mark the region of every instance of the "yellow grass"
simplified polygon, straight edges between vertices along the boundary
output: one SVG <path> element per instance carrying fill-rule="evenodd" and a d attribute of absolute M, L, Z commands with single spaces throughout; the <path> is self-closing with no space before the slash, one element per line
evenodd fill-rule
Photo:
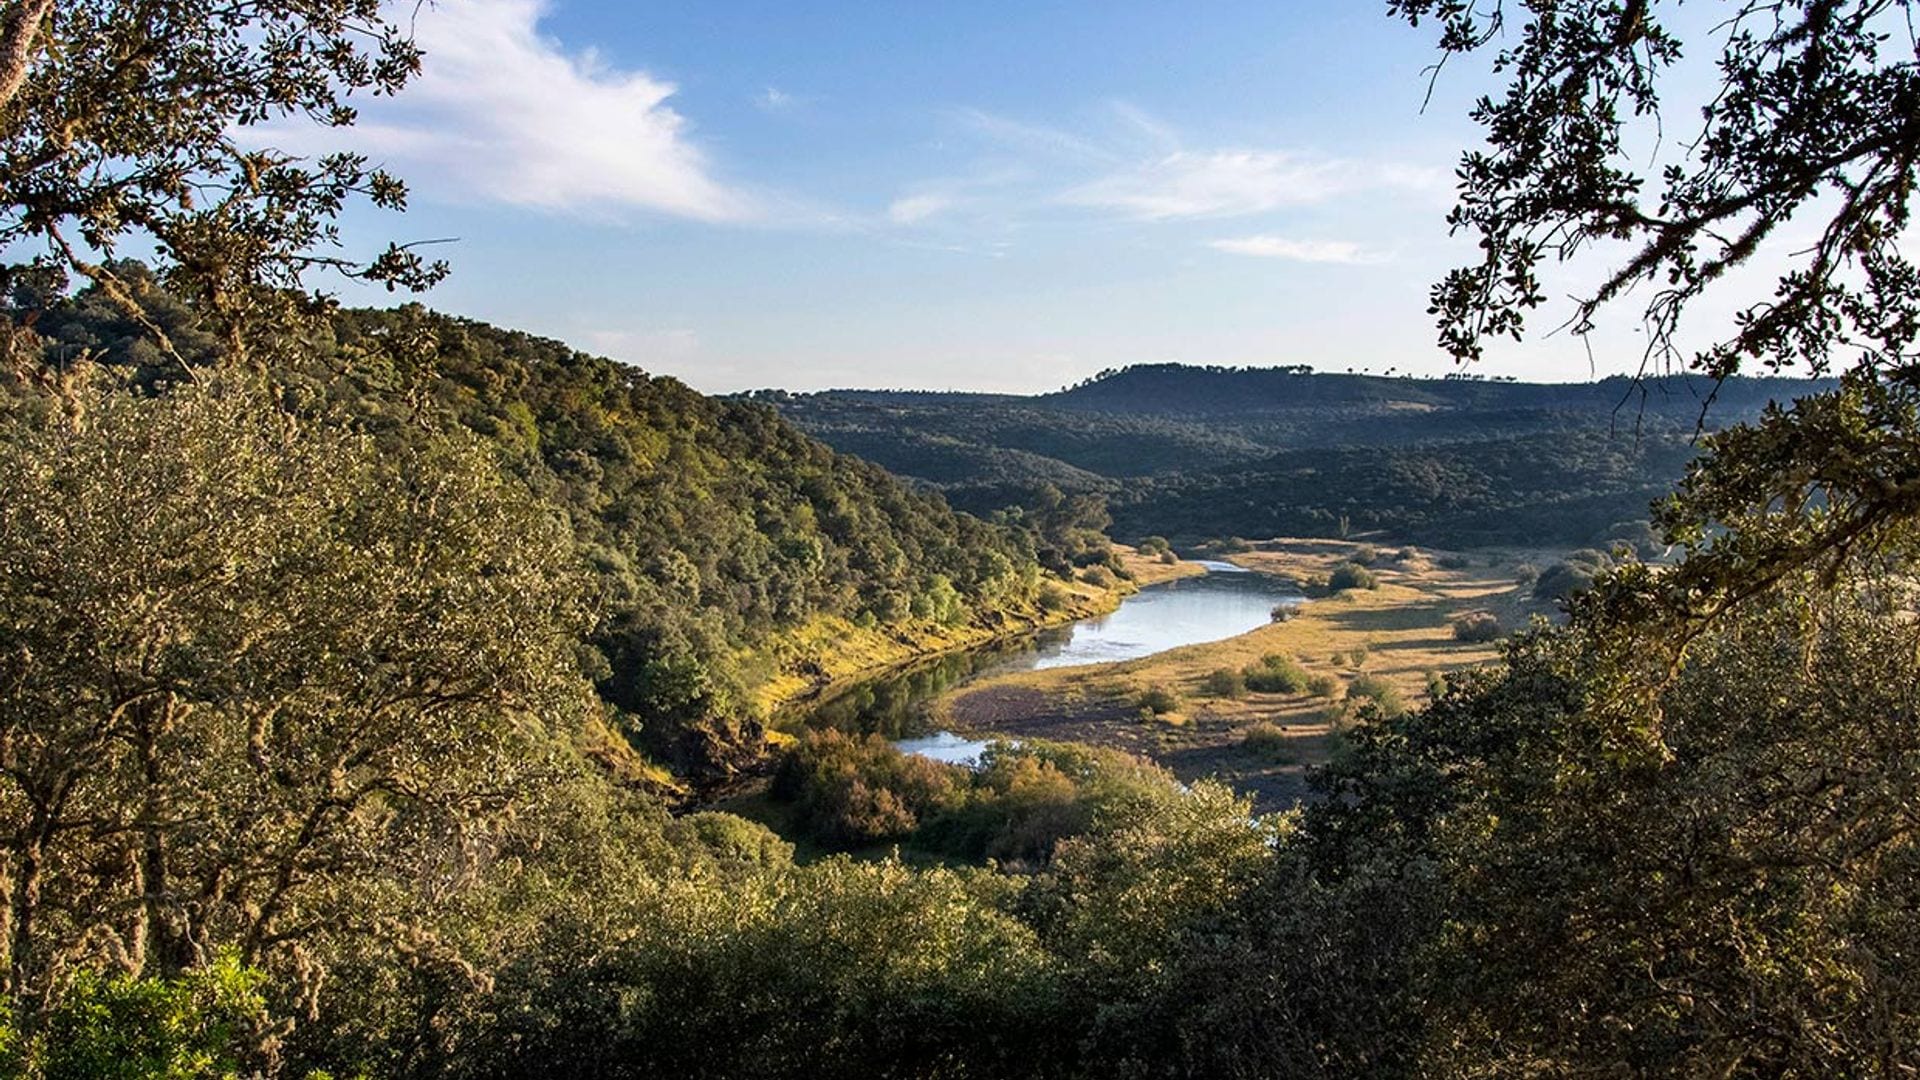
<path fill-rule="evenodd" d="M 1107 613 L 1142 585 L 1206 572 L 1197 564 L 1183 561 L 1167 566 L 1124 545 L 1114 545 L 1125 569 L 1135 578 L 1106 588 L 1082 581 L 1048 580 L 1069 595 L 1067 604 L 1052 613 L 1035 610 L 1011 615 L 991 625 L 971 623 L 949 628 L 926 622 L 864 628 L 843 617 L 819 618 L 783 634 L 764 647 L 736 659 L 750 672 L 751 703 L 758 716 L 768 717 L 785 705 L 814 696 L 839 684 L 856 681 L 942 653 L 983 646 L 994 641 Z"/>
<path fill-rule="evenodd" d="M 1168 688 L 1180 696 L 1180 707 L 1154 725 L 1160 759 L 1220 765 L 1251 724 L 1273 724 L 1301 742 L 1296 764 L 1277 768 L 1298 773 L 1303 765 L 1324 759 L 1332 744 L 1329 731 L 1339 712 L 1336 703 L 1354 677 L 1363 673 L 1387 679 L 1415 706 L 1426 700 L 1430 673 L 1454 671 L 1496 659 L 1496 645 L 1460 643 L 1453 638 L 1452 619 L 1472 610 L 1492 610 L 1510 631 L 1541 611 L 1515 579 L 1519 564 L 1549 565 L 1556 553 L 1541 551 L 1481 551 L 1465 554 L 1466 567 L 1446 570 L 1437 563 L 1443 553 L 1423 551 L 1419 557 L 1395 562 L 1396 547 L 1382 547 L 1372 567 L 1380 587 L 1331 595 L 1312 588 L 1363 545 L 1350 541 L 1275 540 L 1230 561 L 1307 584 L 1310 601 L 1288 622 L 1270 624 L 1229 640 L 1185 647 L 1118 664 L 1016 673 L 962 688 L 933 706 L 936 716 L 963 730 L 976 726 L 968 718 L 988 712 L 967 702 L 1007 701 L 1006 690 L 1028 691 L 1026 699 L 1066 705 L 1096 701 L 1131 701 L 1150 688 Z M 1247 694 L 1238 700 L 1207 696 L 1202 685 L 1212 671 L 1245 669 L 1271 654 L 1288 655 L 1311 675 L 1330 677 L 1338 683 L 1332 700 L 1307 694 Z M 1102 741 L 1099 725 L 1088 725 L 1088 741 Z M 1137 745 L 1137 731 L 1111 733 Z"/>

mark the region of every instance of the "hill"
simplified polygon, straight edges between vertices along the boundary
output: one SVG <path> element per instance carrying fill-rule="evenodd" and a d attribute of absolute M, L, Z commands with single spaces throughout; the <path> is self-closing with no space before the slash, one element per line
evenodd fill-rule
<path fill-rule="evenodd" d="M 1188 544 L 1225 536 L 1335 536 L 1346 530 L 1376 530 L 1405 541 L 1455 545 L 1522 541 L 1584 543 L 1602 540 L 1616 523 L 1638 520 L 1684 471 L 1695 435 L 1822 388 L 1811 380 L 1735 378 L 1721 383 L 1691 375 L 1567 384 L 1539 384 L 1461 377 L 1426 379 L 1314 373 L 1303 367 L 1236 369 L 1161 364 L 1118 369 L 1062 391 L 1032 397 L 867 391 L 755 394 L 820 439 L 941 490 L 955 505 L 983 514 L 1059 491 L 1106 496 L 1120 537 L 1163 535 Z"/>
<path fill-rule="evenodd" d="M 333 312 L 302 347 L 273 372 L 292 399 L 342 412 L 385 445 L 416 444 L 434 429 L 454 424 L 480 435 L 509 471 L 567 521 L 592 579 L 599 619 L 581 659 L 634 741 L 693 781 L 722 776 L 762 751 L 761 718 L 778 689 L 799 691 L 839 673 L 857 638 L 873 660 L 893 660 L 1040 619 L 1041 560 L 1065 572 L 1106 557 L 1104 538 L 1068 513 L 1030 516 L 1020 524 L 991 524 L 954 510 L 935 492 L 904 483 L 868 461 L 827 448 L 763 404 L 704 396 L 681 383 L 572 349 L 559 342 L 413 307 Z M 146 385 L 177 376 L 135 320 L 90 289 L 49 308 L 37 320 L 47 356 L 58 364 L 88 356 Z M 139 267 L 121 267 L 140 289 L 143 304 L 191 366 L 214 363 L 220 345 Z M 1071 485 L 1081 478 L 1067 469 L 1056 476 Z M 1045 471 L 1043 465 L 1019 462 L 1021 472 Z"/>

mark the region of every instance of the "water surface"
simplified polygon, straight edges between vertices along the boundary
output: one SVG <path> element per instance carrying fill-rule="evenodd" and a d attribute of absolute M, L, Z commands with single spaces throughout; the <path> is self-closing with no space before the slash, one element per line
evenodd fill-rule
<path fill-rule="evenodd" d="M 972 764 L 987 744 L 929 728 L 925 703 L 970 680 L 1015 671 L 1120 662 L 1183 646 L 1232 638 L 1269 622 L 1276 604 L 1303 602 L 1298 592 L 1277 578 L 1223 563 L 1207 564 L 1208 574 L 1148 586 L 1127 599 L 1112 613 L 1028 637 L 948 654 L 850 687 L 825 700 L 811 703 L 789 714 L 780 725 L 787 728 L 832 727 L 860 733 L 878 733 L 896 741 L 903 750 L 952 763 Z"/>

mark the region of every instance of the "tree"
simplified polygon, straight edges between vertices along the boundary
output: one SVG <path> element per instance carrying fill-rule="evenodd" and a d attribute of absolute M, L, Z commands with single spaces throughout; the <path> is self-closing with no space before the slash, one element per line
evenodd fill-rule
<path fill-rule="evenodd" d="M 392 210 L 405 206 L 405 186 L 358 155 L 339 152 L 310 161 L 266 148 L 262 125 L 286 119 L 342 128 L 356 120 L 351 95 L 395 93 L 419 68 L 420 53 L 385 13 L 379 0 L 66 0 L 11 0 L 0 7 L 0 240 L 12 257 L 35 256 L 5 269 L 4 283 L 61 282 L 69 271 L 92 280 L 138 318 L 139 306 L 110 260 L 124 247 L 151 248 L 159 255 L 167 284 L 215 325 L 235 357 L 260 345 L 243 331 L 247 325 L 284 320 L 304 306 L 304 273 L 322 266 L 396 286 L 425 287 L 446 270 L 397 245 L 362 263 L 338 252 L 337 214 L 355 196 Z M 147 328 L 164 347 L 166 335 L 151 324 Z"/>
<path fill-rule="evenodd" d="M 1444 347 L 1462 359 L 1478 358 L 1485 338 L 1522 333 L 1527 312 L 1545 301 L 1537 272 L 1542 261 L 1571 259 L 1602 242 L 1630 244 L 1631 252 L 1577 308 L 1575 330 L 1588 329 L 1599 309 L 1643 284 L 1655 288 L 1644 310 L 1653 354 L 1670 355 L 1683 310 L 1765 246 L 1796 213 L 1824 218 L 1818 241 L 1795 255 L 1773 298 L 1746 307 L 1734 334 L 1698 358 L 1704 369 L 1724 377 L 1750 358 L 1776 366 L 1799 362 L 1827 371 L 1837 349 L 1858 349 L 1863 363 L 1904 368 L 1920 326 L 1915 269 L 1900 251 L 1920 158 L 1920 70 L 1911 54 L 1910 0 L 1741 0 L 1697 42 L 1718 50 L 1719 91 L 1701 105 L 1702 122 L 1654 184 L 1636 170 L 1635 138 L 1661 119 L 1663 82 L 1688 45 L 1662 24 L 1659 0 L 1525 0 L 1484 4 L 1463 0 L 1390 0 L 1390 10 L 1413 23 L 1438 22 L 1444 57 L 1471 54 L 1508 40 L 1514 13 L 1521 12 L 1516 44 L 1498 46 L 1494 68 L 1509 79 L 1503 96 L 1480 98 L 1472 115 L 1488 131 L 1488 147 L 1462 156 L 1459 202 L 1449 222 L 1481 239 L 1482 261 L 1451 273 L 1432 293 Z"/>
<path fill-rule="evenodd" d="M 1422 1026 L 1430 1033 L 1418 1075 L 1870 1076 L 1898 1074 L 1920 1051 L 1920 1002 L 1913 903 L 1920 890 L 1913 791 L 1920 782 L 1920 680 L 1910 594 L 1886 587 L 1885 567 L 1866 567 L 1847 585 L 1826 590 L 1813 581 L 1733 610 L 1695 641 L 1685 668 L 1657 684 L 1651 703 L 1620 689 L 1649 681 L 1644 652 L 1587 608 L 1568 627 L 1521 634 L 1504 669 L 1467 674 L 1423 714 L 1361 726 L 1325 779 L 1330 797 L 1309 810 L 1306 847 L 1332 860 L 1322 872 L 1332 882 L 1377 868 L 1383 851 L 1410 881 L 1436 874 L 1423 940 L 1410 943 Z"/>
<path fill-rule="evenodd" d="M 417 917 L 469 876 L 488 826 L 554 770 L 592 705 L 574 651 L 589 622 L 567 530 L 469 438 L 441 435 L 417 447 L 382 450 L 336 421 L 292 412 L 250 379 L 213 379 L 154 398 L 114 389 L 76 396 L 69 414 L 10 422 L 0 440 L 0 687 L 0 963 L 8 994 L 32 1004 L 76 967 L 165 976 L 204 964 L 225 945 L 247 964 L 286 963 L 310 990 L 324 973 L 322 941 L 360 937 L 405 940 L 409 955 L 437 948 Z"/>
<path fill-rule="evenodd" d="M 1378 587 L 1377 577 L 1368 568 L 1356 562 L 1343 562 L 1332 571 L 1328 579 L 1328 587 L 1336 592 L 1358 589 L 1363 590 L 1372 590 Z"/>
<path fill-rule="evenodd" d="M 1463 155 L 1453 227 L 1479 235 L 1482 259 L 1447 276 L 1432 293 L 1443 346 L 1463 361 L 1478 358 L 1488 337 L 1522 335 L 1527 313 L 1545 300 L 1537 271 L 1545 261 L 1583 258 L 1598 243 L 1626 244 L 1631 252 L 1575 310 L 1574 329 L 1585 331 L 1599 310 L 1642 284 L 1654 289 L 1644 310 L 1652 359 L 1675 359 L 1674 335 L 1685 310 L 1763 250 L 1788 262 L 1772 297 L 1750 304 L 1691 363 L 1722 379 L 1749 362 L 1843 372 L 1843 389 L 1772 409 L 1758 421 L 1711 436 L 1676 496 L 1661 507 L 1654 523 L 1683 556 L 1671 573 L 1627 573 L 1602 597 L 1627 617 L 1660 622 L 1662 645 L 1681 645 L 1730 608 L 1813 569 L 1832 584 L 1856 554 L 1907 544 L 1920 513 L 1920 485 L 1910 464 L 1920 452 L 1920 275 L 1900 249 L 1920 168 L 1920 70 L 1912 54 L 1911 0 L 1742 0 L 1698 39 L 1717 51 L 1721 85 L 1702 107 L 1702 123 L 1654 184 L 1636 172 L 1635 137 L 1659 126 L 1664 85 L 1686 44 L 1663 24 L 1658 0 L 1526 0 L 1483 5 L 1464 0 L 1390 0 L 1391 11 L 1413 23 L 1438 22 L 1444 59 L 1476 53 L 1505 38 L 1518 12 L 1517 44 L 1498 48 L 1494 68 L 1509 80 L 1502 96 L 1481 98 L 1472 114 L 1488 131 L 1488 146 Z M 1803 250 L 1779 252 L 1788 220 L 1819 221 L 1818 238 Z"/>

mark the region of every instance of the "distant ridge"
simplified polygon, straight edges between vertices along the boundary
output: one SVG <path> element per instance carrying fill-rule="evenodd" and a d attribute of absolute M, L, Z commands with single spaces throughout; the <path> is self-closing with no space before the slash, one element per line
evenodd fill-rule
<path fill-rule="evenodd" d="M 1832 386 L 1819 380 L 1739 377 L 1720 382 L 1691 374 L 1607 378 L 1585 383 L 1533 383 L 1459 375 L 1434 379 L 1313 371 L 1307 367 L 1234 368 L 1149 363 L 1108 371 L 1077 385 L 1037 396 L 873 390 L 754 393 L 826 443 L 943 491 L 954 505 L 980 513 L 1047 500 L 1052 492 L 1105 495 L 1122 538 L 1159 534 L 1190 542 L 1229 536 L 1336 535 L 1343 529 L 1373 529 L 1410 542 L 1468 544 L 1601 542 L 1616 523 L 1647 519 L 1649 503 L 1671 489 L 1691 457 L 1697 434 L 1751 418 L 1772 401 L 1787 402 Z"/>
<path fill-rule="evenodd" d="M 1743 412 L 1762 407 L 1766 401 L 1802 396 L 1829 385 L 1818 380 L 1735 377 L 1718 384 L 1708 377 L 1682 373 L 1635 378 L 1619 375 L 1582 383 L 1539 383 L 1468 377 L 1419 378 L 1346 373 L 1318 373 L 1302 367 L 1230 368 L 1151 363 L 1109 371 L 1076 386 L 1031 399 L 1056 408 L 1123 413 L 1207 415 L 1340 406 L 1350 407 L 1398 404 L 1467 409 L 1512 408 L 1606 410 L 1701 411 L 1708 403 Z"/>

